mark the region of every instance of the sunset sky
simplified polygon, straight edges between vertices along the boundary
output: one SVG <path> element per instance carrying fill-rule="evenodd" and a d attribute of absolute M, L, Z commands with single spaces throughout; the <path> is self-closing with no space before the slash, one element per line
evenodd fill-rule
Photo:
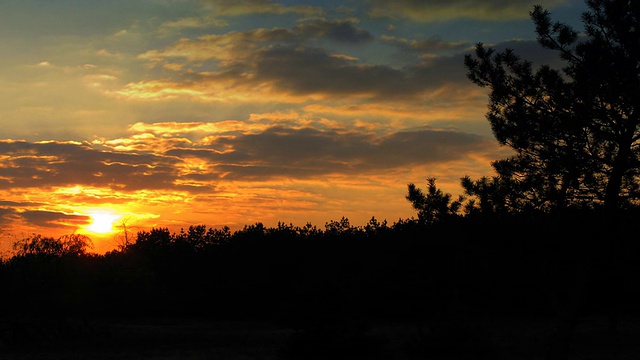
<path fill-rule="evenodd" d="M 279 221 L 301 226 L 309 222 L 323 229 L 325 222 L 347 217 L 353 225 L 364 225 L 373 217 L 391 222 L 416 216 L 405 196 L 408 182 L 425 188 L 427 177 L 435 177 L 439 187 L 457 197 L 460 177 L 494 175 L 489 163 L 508 154 L 497 145 L 486 120 L 487 92 L 468 81 L 462 59 L 478 41 L 499 49 L 512 48 L 524 58 L 541 63 L 557 62 L 555 53 L 543 51 L 535 41 L 534 27 L 528 14 L 535 3 L 550 9 L 553 18 L 581 28 L 580 15 L 586 8 L 582 0 L 402 0 L 304 1 L 282 0 L 150 0 L 128 1 L 80 0 L 0 1 L 0 251 L 5 251 L 15 241 L 35 233 L 50 237 L 79 232 L 92 238 L 98 253 L 113 248 L 123 221 L 133 232 L 163 226 L 175 231 L 195 225 L 236 229 L 257 222 L 274 227 Z M 115 224 L 112 231 L 90 224 L 101 213 Z"/>

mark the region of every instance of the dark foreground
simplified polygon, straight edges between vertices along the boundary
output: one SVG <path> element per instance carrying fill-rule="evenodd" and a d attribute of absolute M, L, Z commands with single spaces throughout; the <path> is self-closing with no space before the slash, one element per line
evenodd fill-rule
<path fill-rule="evenodd" d="M 324 231 L 311 226 L 301 228 L 283 225 L 271 229 L 258 224 L 235 233 L 198 226 L 174 235 L 164 228 L 139 233 L 134 243 L 102 256 L 78 251 L 56 251 L 70 244 L 41 237 L 30 238 L 21 253 L 0 265 L 0 359 L 368 359 L 490 359 L 494 360 L 541 359 L 640 359 L 640 271 L 639 212 L 629 212 L 617 219 L 604 221 L 596 214 L 578 212 L 559 215 L 461 219 L 432 226 L 413 221 L 399 222 L 390 227 L 373 219 L 366 227 L 352 227 L 346 219 L 326 225 Z M 617 331 L 610 331 L 610 318 L 618 318 Z"/>
<path fill-rule="evenodd" d="M 156 319 L 84 321 L 73 320 L 43 321 L 39 323 L 29 321 L 13 324 L 13 328 L 4 330 L 4 341 L 0 348 L 0 358 L 9 360 L 20 359 L 209 359 L 247 360 L 258 359 L 496 359 L 545 359 L 549 330 L 553 325 L 553 319 L 528 319 L 520 318 L 484 319 L 457 325 L 451 323 L 433 324 L 428 327 L 412 323 L 364 322 L 331 329 L 295 330 L 264 322 L 210 321 L 179 318 Z M 577 326 L 570 359 L 638 359 L 640 355 L 640 317 L 627 317 L 620 320 L 617 339 L 613 339 L 607 328 L 607 320 L 603 317 L 594 316 L 585 319 Z M 5 341 L 13 336 L 24 338 L 22 343 Z"/>

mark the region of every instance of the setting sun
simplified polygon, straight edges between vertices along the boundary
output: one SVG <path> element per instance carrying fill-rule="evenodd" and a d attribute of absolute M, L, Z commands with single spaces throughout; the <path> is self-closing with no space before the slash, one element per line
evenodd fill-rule
<path fill-rule="evenodd" d="M 106 212 L 97 212 L 90 214 L 92 221 L 91 225 L 89 225 L 87 229 L 93 232 L 102 234 L 110 232 L 113 230 L 113 223 L 119 216 Z"/>

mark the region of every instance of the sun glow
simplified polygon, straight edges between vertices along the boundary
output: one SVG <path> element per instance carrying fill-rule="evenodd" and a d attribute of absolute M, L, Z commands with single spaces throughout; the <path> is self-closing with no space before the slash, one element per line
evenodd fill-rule
<path fill-rule="evenodd" d="M 90 214 L 92 222 L 87 228 L 89 230 L 95 233 L 103 234 L 108 233 L 113 231 L 113 222 L 120 216 L 107 212 L 94 212 Z"/>

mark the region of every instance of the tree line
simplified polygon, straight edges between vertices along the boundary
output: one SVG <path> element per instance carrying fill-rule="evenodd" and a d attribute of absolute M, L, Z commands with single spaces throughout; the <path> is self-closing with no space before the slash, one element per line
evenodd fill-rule
<path fill-rule="evenodd" d="M 123 319 L 180 317 L 216 321 L 268 321 L 304 334 L 330 334 L 377 322 L 408 322 L 432 335 L 439 323 L 463 325 L 480 319 L 501 317 L 552 319 L 575 307 L 579 317 L 591 309 L 607 309 L 618 319 L 637 314 L 640 290 L 636 287 L 640 272 L 640 244 L 627 234 L 637 232 L 638 211 L 628 211 L 617 219 L 615 228 L 599 228 L 600 216 L 588 210 L 569 213 L 531 216 L 527 213 L 495 216 L 453 217 L 430 223 L 419 219 L 398 220 L 392 224 L 372 218 L 366 226 L 353 226 L 346 218 L 329 222 L 322 229 L 308 224 L 302 227 L 281 223 L 274 228 L 257 223 L 231 233 L 228 228 L 214 229 L 199 224 L 173 234 L 165 227 L 140 232 L 130 244 L 104 254 L 92 254 L 81 238 L 59 241 L 39 236 L 32 237 L 23 242 L 17 254 L 0 264 L 1 308 L 10 310 L 0 316 L 0 327 L 11 330 L 2 333 L 6 344 L 36 343 L 51 330 L 35 333 L 32 327 L 17 332 L 15 324 L 72 319 Z M 576 303 L 571 292 L 574 279 L 583 271 L 588 272 L 590 284 L 582 294 L 588 303 Z M 583 267 L 582 259 L 589 259 L 588 268 Z"/>

